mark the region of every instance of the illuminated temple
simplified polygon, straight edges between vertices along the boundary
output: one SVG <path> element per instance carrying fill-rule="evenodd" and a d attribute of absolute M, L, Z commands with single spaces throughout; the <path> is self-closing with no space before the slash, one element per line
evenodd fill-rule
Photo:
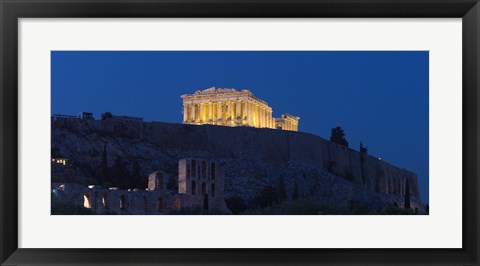
<path fill-rule="evenodd" d="M 264 101 L 255 97 L 251 91 L 247 90 L 243 90 L 239 91 L 234 89 L 220 88 L 214 87 L 197 91 L 193 94 L 187 94 L 180 96 L 183 100 L 183 123 L 199 125 L 206 124 L 225 126 L 247 126 L 259 128 L 268 128 L 294 131 L 298 131 L 298 125 L 299 117 L 288 114 L 284 114 L 279 118 L 272 118 L 272 108 Z"/>

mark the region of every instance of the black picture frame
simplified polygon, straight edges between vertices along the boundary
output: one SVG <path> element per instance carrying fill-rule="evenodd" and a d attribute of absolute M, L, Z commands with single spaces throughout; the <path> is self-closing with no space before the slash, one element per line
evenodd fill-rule
<path fill-rule="evenodd" d="M 479 104 L 479 93 L 480 5 L 477 0 L 302 0 L 195 0 L 120 0 L 116 1 L 66 0 L 0 0 L 1 32 L 1 75 L 0 166 L 1 209 L 0 232 L 0 265 L 183 265 L 187 264 L 208 265 L 248 264 L 252 265 L 269 264 L 283 265 L 288 264 L 386 264 L 416 264 L 479 265 L 479 169 Z M 18 18 L 32 18 L 57 17 L 111 18 L 124 17 L 265 17 L 269 18 L 276 17 L 363 17 L 378 18 L 383 17 L 434 18 L 453 17 L 462 18 L 463 80 L 462 96 L 463 104 L 463 166 L 463 206 L 463 248 L 457 249 L 120 249 L 18 249 L 18 168 L 18 22 Z"/>

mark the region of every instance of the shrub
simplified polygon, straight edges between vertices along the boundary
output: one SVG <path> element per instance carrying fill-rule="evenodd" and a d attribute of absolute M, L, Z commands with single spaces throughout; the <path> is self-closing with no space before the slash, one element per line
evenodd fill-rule
<path fill-rule="evenodd" d="M 239 214 L 246 210 L 247 208 L 247 207 L 244 200 L 241 197 L 235 196 L 227 198 L 226 197 L 225 201 L 228 208 L 234 214 Z"/>
<path fill-rule="evenodd" d="M 267 186 L 265 187 L 264 187 L 261 193 L 255 197 L 252 201 L 252 203 L 260 207 L 260 208 L 264 208 L 278 202 L 277 193 L 275 189 L 271 186 Z"/>

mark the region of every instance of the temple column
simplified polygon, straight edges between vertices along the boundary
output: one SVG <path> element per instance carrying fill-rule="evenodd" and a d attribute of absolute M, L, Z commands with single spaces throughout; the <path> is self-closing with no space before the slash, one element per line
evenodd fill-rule
<path fill-rule="evenodd" d="M 249 106 L 248 119 L 250 126 L 254 126 L 253 119 L 253 106 L 251 102 L 249 102 L 248 105 Z"/>
<path fill-rule="evenodd" d="M 269 128 L 268 112 L 268 110 L 266 109 L 264 109 L 265 124 L 265 128 Z"/>
<path fill-rule="evenodd" d="M 264 118 L 265 122 L 264 123 L 264 127 L 267 128 L 269 127 L 268 122 L 268 115 L 267 117 L 268 110 L 266 109 L 264 109 Z"/>
<path fill-rule="evenodd" d="M 270 111 L 271 126 L 271 128 L 275 128 L 275 122 L 274 124 L 275 121 L 273 117 L 273 113 L 274 112 Z"/>
<path fill-rule="evenodd" d="M 227 121 L 229 117 L 231 120 L 231 117 L 232 103 L 229 99 L 228 102 L 228 106 L 227 119 Z"/>
<path fill-rule="evenodd" d="M 222 102 L 220 101 L 218 102 L 217 103 L 217 122 L 221 120 L 222 118 Z"/>
<path fill-rule="evenodd" d="M 258 104 L 253 104 L 255 105 L 254 111 L 255 123 L 256 121 L 255 126 L 255 127 L 259 127 L 259 108 Z"/>
<path fill-rule="evenodd" d="M 272 128 L 272 118 L 271 111 L 268 111 L 269 126 L 269 128 Z"/>
<path fill-rule="evenodd" d="M 272 123 L 272 113 L 270 110 L 268 114 L 269 122 L 269 128 L 273 128 Z"/>
<path fill-rule="evenodd" d="M 186 104 L 184 104 L 183 109 L 183 121 L 184 123 L 188 121 L 188 105 Z"/>
<path fill-rule="evenodd" d="M 262 108 L 262 117 L 263 123 L 262 127 L 267 127 L 266 114 L 266 109 Z"/>
<path fill-rule="evenodd" d="M 258 104 L 255 104 L 254 114 L 255 118 L 255 122 L 256 122 L 255 126 L 258 127 L 259 127 L 260 123 L 259 125 L 259 108 Z"/>
<path fill-rule="evenodd" d="M 263 109 L 261 105 L 258 105 L 258 118 L 259 126 L 258 126 L 259 128 L 263 127 L 263 120 L 262 113 Z"/>
<path fill-rule="evenodd" d="M 267 114 L 268 124 L 268 128 L 271 128 L 271 114 L 270 110 L 267 110 Z"/>
<path fill-rule="evenodd" d="M 267 128 L 269 127 L 268 120 L 268 109 L 264 109 L 264 117 L 265 123 L 264 127 Z"/>
<path fill-rule="evenodd" d="M 209 104 L 209 116 L 208 120 L 211 121 L 213 121 L 213 104 L 211 101 Z"/>
<path fill-rule="evenodd" d="M 222 104 L 222 124 L 225 125 L 228 118 L 228 103 L 227 101 L 223 101 Z"/>
<path fill-rule="evenodd" d="M 260 117 L 260 127 L 263 128 L 264 126 L 264 110 L 262 105 L 260 109 L 260 115 L 259 113 Z"/>
<path fill-rule="evenodd" d="M 255 128 L 256 124 L 255 109 L 255 104 L 252 102 L 250 106 L 251 106 L 251 111 L 250 109 L 251 116 L 251 118 L 252 126 L 254 126 Z"/>
<path fill-rule="evenodd" d="M 236 104 L 236 114 L 235 119 L 236 121 L 238 117 L 241 117 L 241 105 L 242 105 L 240 101 L 237 101 Z"/>
<path fill-rule="evenodd" d="M 249 103 L 248 105 L 248 100 L 249 99 L 245 100 L 245 118 L 243 118 L 247 120 L 244 122 L 248 125 L 250 125 L 249 120 L 250 122 L 250 115 L 248 113 L 249 108 L 248 107 Z"/>
<path fill-rule="evenodd" d="M 196 104 L 194 104 L 196 103 L 192 104 L 192 119 L 191 119 L 194 123 L 196 120 Z"/>
<path fill-rule="evenodd" d="M 253 106 L 251 102 L 249 102 L 248 105 L 249 112 L 248 113 L 248 119 L 250 126 L 253 126 Z"/>
<path fill-rule="evenodd" d="M 240 124 L 244 124 L 244 122 L 243 122 L 245 118 L 245 109 L 246 111 L 245 101 L 243 100 L 241 100 L 240 105 L 241 110 L 240 111 L 241 115 L 240 113 Z"/>
<path fill-rule="evenodd" d="M 260 124 L 259 127 L 262 128 L 263 128 L 264 124 L 263 110 L 263 106 L 261 105 L 259 105 L 259 120 Z"/>
<path fill-rule="evenodd" d="M 203 116 L 204 112 L 203 103 L 199 103 L 199 107 L 200 111 L 199 109 L 200 113 L 199 111 L 200 117 L 200 119 L 199 119 L 201 123 L 203 120 Z"/>

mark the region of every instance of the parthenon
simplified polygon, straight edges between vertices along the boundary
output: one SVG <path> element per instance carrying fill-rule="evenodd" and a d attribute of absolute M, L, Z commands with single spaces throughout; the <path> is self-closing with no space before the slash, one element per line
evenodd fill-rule
<path fill-rule="evenodd" d="M 252 92 L 248 90 L 239 90 L 228 88 L 218 88 L 212 87 L 207 89 L 197 91 L 193 94 L 187 94 L 180 96 L 183 100 L 183 123 L 199 125 L 206 124 L 225 126 L 246 126 L 260 128 L 282 129 L 285 130 L 298 131 L 298 125 L 299 117 L 287 114 L 283 114 L 280 118 L 272 118 L 272 108 L 264 101 L 254 96 Z"/>

